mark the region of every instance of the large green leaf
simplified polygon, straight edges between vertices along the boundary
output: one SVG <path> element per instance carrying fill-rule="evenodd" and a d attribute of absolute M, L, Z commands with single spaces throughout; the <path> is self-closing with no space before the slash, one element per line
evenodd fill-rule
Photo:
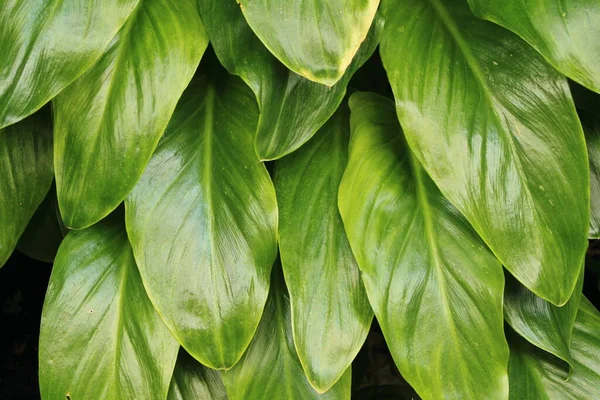
<path fill-rule="evenodd" d="M 321 84 L 332 86 L 341 79 L 368 33 L 379 5 L 379 0 L 317 0 L 309 2 L 302 0 L 238 0 L 242 11 L 251 28 L 265 45 L 287 68 L 308 79 Z"/>
<path fill-rule="evenodd" d="M 53 179 L 52 148 L 52 128 L 49 116 L 49 110 L 45 108 L 19 123 L 0 130 L 0 267 L 4 264 L 14 250 L 19 238 L 25 230 L 30 220 L 50 189 Z"/>
<path fill-rule="evenodd" d="M 516 400 L 531 399 L 570 400 L 595 399 L 600 398 L 600 335 L 600 314 L 586 298 L 582 297 L 580 302 L 579 309 L 575 323 L 571 345 L 571 351 L 574 361 L 573 372 L 570 376 L 562 361 L 543 351 L 532 346 L 524 340 L 514 334 L 509 336 L 511 352 L 509 367 L 510 391 L 510 398 Z"/>
<path fill-rule="evenodd" d="M 258 156 L 263 160 L 271 160 L 280 158 L 292 152 L 308 141 L 336 110 L 344 98 L 347 86 L 352 76 L 373 53 L 378 43 L 381 30 L 381 19 L 377 18 L 371 31 L 344 75 L 337 84 L 330 88 L 302 77 L 290 71 L 270 53 L 252 31 L 244 19 L 239 7 L 234 0 L 198 0 L 200 12 L 215 51 L 221 62 L 231 73 L 239 76 L 254 90 L 260 109 L 260 116 L 257 128 L 255 145 Z"/>
<path fill-rule="evenodd" d="M 507 366 L 508 348 L 504 337 L 502 307 L 504 280 L 502 267 L 460 213 L 445 199 L 408 149 L 395 115 L 392 101 L 371 93 L 356 93 L 350 99 L 352 132 L 348 165 L 340 185 L 339 206 L 350 244 L 360 267 L 366 290 L 391 352 L 401 373 L 420 396 L 428 399 L 505 398 L 508 392 Z"/>
<path fill-rule="evenodd" d="M 349 245 L 337 206 L 338 188 L 348 159 L 349 119 L 348 107 L 344 104 L 308 144 L 289 156 L 277 161 L 275 165 L 275 185 L 280 211 L 279 243 L 284 276 L 290 293 L 293 336 L 299 359 L 310 382 L 320 392 L 325 392 L 341 377 L 360 349 L 367 335 L 373 315 L 360 277 L 359 270 Z"/>
<path fill-rule="evenodd" d="M 100 1 L 80 0 L 2 0 L 0 8 L 0 89 L 0 128 L 16 122 L 33 113 L 51 99 L 86 70 L 100 57 L 111 40 L 129 16 L 139 0 L 104 0 Z"/>
<path fill-rule="evenodd" d="M 56 258 L 43 308 L 40 338 L 39 363 L 40 389 L 43 400 L 136 399 L 165 399 L 176 360 L 179 346 L 154 309 L 144 290 L 123 223 L 112 218 L 85 230 L 70 232 L 62 243 Z"/>
<path fill-rule="evenodd" d="M 600 239 L 600 117 L 586 112 L 580 112 L 585 134 L 589 158 L 590 178 L 590 199 L 591 205 L 589 229 L 589 238 Z M 600 102 L 600 98 L 596 99 Z"/>
<path fill-rule="evenodd" d="M 127 228 L 144 283 L 155 306 L 173 333 L 190 354 L 207 366 L 216 369 L 230 368 L 237 362 L 250 342 L 258 325 L 268 293 L 270 269 L 276 256 L 277 207 L 274 188 L 266 169 L 258 160 L 253 149 L 253 138 L 259 113 L 252 93 L 239 78 L 213 73 L 194 80 L 183 96 L 170 122 L 164 137 L 139 182 L 126 201 Z"/>
<path fill-rule="evenodd" d="M 141 0 L 137 8 L 110 45 L 105 55 L 89 70 L 55 98 L 55 152 L 56 178 L 59 202 L 65 225 L 75 229 L 84 228 L 100 220 L 117 207 L 131 190 L 142 173 L 168 123 L 180 96 L 192 77 L 208 44 L 208 38 L 197 11 L 195 0 Z"/>
<path fill-rule="evenodd" d="M 227 400 L 227 395 L 222 380 L 218 371 L 213 370 L 204 366 L 188 354 L 185 350 L 181 349 L 175 366 L 167 400 Z"/>
<path fill-rule="evenodd" d="M 571 341 L 573 327 L 579 306 L 583 284 L 583 269 L 580 274 L 580 278 L 570 299 L 564 306 L 558 307 L 542 299 L 531 292 L 510 275 L 506 276 L 504 299 L 504 312 L 506 321 L 514 330 L 532 344 L 550 353 L 572 365 L 572 356 L 569 348 Z"/>
<path fill-rule="evenodd" d="M 492 23 L 477 19 L 470 11 L 465 0 L 386 0 L 384 11 L 386 22 L 381 45 L 382 59 L 394 92 L 398 117 L 414 153 L 445 196 L 462 212 L 508 270 L 531 291 L 556 305 L 562 305 L 569 299 L 577 281 L 587 245 L 589 194 L 588 166 L 584 139 L 565 78 L 548 65 L 536 51 L 512 33 Z"/>
<path fill-rule="evenodd" d="M 351 389 L 351 372 L 350 367 L 333 387 L 323 394 L 317 393 L 307 380 L 296 352 L 292 337 L 292 326 L 289 299 L 282 274 L 279 265 L 273 269 L 270 292 L 261 321 L 255 336 L 243 357 L 232 369 L 222 374 L 223 380 L 230 400 L 262 400 L 266 399 L 287 400 L 309 400 L 313 399 L 332 400 L 349 400 Z"/>
<path fill-rule="evenodd" d="M 472 10 L 480 17 L 497 23 L 520 35 L 542 54 L 554 67 L 570 78 L 597 92 L 600 92 L 600 27 L 600 2 L 596 0 L 509 0 L 469 0 Z"/>

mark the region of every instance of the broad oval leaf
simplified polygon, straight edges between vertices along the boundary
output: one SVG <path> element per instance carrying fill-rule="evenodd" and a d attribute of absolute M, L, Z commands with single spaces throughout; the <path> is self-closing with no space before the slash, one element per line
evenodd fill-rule
<path fill-rule="evenodd" d="M 277 0 L 239 0 L 240 6 L 249 25 L 264 44 L 287 68 L 304 77 L 317 83 L 332 86 L 341 79 L 368 33 L 379 5 L 379 0 L 317 0 L 309 2 L 302 0 L 289 0 L 284 2 Z"/>
<path fill-rule="evenodd" d="M 348 159 L 349 113 L 345 103 L 324 126 L 311 141 L 294 153 L 276 162 L 275 167 L 275 184 L 280 212 L 279 246 L 282 266 L 290 296 L 293 338 L 299 359 L 310 382 L 319 392 L 325 392 L 342 376 L 362 346 L 370 327 L 373 314 L 361 280 L 359 270 L 349 245 L 337 206 L 338 188 Z"/>
<path fill-rule="evenodd" d="M 600 314 L 586 298 L 582 296 L 574 327 L 571 345 L 571 351 L 573 358 L 573 372 L 570 376 L 567 369 L 562 361 L 543 351 L 532 346 L 521 338 L 514 334 L 509 336 L 511 352 L 509 367 L 510 391 L 510 399 L 519 400 L 528 399 L 571 400 L 591 399 L 600 398 L 600 339 L 598 333 L 600 329 Z"/>
<path fill-rule="evenodd" d="M 506 398 L 508 391 L 507 366 L 509 355 L 503 329 L 502 303 L 504 280 L 501 266 L 460 213 L 445 199 L 408 149 L 395 115 L 392 101 L 371 93 L 356 93 L 350 99 L 352 133 L 348 165 L 340 185 L 339 206 L 350 244 L 363 274 L 364 285 L 393 357 L 402 375 L 421 397 L 429 399 Z"/>
<path fill-rule="evenodd" d="M 367 60 L 373 53 L 378 44 L 382 22 L 380 18 L 376 18 L 369 34 L 359 50 L 356 56 L 339 82 L 330 88 L 304 78 L 289 70 L 269 52 L 251 30 L 234 0 L 198 0 L 199 8 L 213 47 L 220 61 L 230 73 L 240 76 L 252 89 L 256 96 L 260 110 L 255 143 L 256 152 L 261 160 L 272 160 L 280 158 L 294 151 L 307 142 L 332 115 L 343 100 L 348 83 L 353 75 Z"/>
<path fill-rule="evenodd" d="M 230 400 L 262 400 L 266 399 L 305 400 L 349 400 L 351 392 L 351 368 L 348 368 L 344 374 L 333 387 L 323 394 L 319 394 L 308 382 L 296 353 L 292 337 L 292 326 L 289 299 L 284 280 L 279 265 L 273 269 L 270 292 L 261 321 L 255 336 L 243 357 L 232 369 L 221 374 Z"/>
<path fill-rule="evenodd" d="M 227 400 L 227 395 L 219 372 L 206 367 L 201 364 L 191 356 L 182 348 L 180 351 L 172 378 L 167 400 Z"/>
<path fill-rule="evenodd" d="M 137 4 L 139 0 L 104 0 L 100 1 L 78 0 L 3 0 L 0 9 L 0 83 L 0 128 L 14 123 L 33 113 L 40 108 L 80 75 L 100 57 L 111 40 L 126 20 Z"/>
<path fill-rule="evenodd" d="M 46 196 L 52 184 L 53 178 L 52 145 L 52 126 L 50 120 L 49 110 L 45 108 L 28 118 L 16 124 L 0 130 L 0 227 L 0 267 L 4 265 L 11 254 L 33 215 Z"/>
<path fill-rule="evenodd" d="M 537 295 L 559 306 L 568 301 L 577 281 L 587 245 L 589 186 L 587 158 L 583 133 L 573 105 L 566 79 L 549 66 L 535 50 L 509 31 L 473 16 L 464 0 L 417 0 L 401 1 L 387 0 L 384 4 L 386 22 L 381 45 L 382 59 L 394 92 L 398 117 L 414 153 L 443 193 L 466 217 L 502 263 L 516 278 Z"/>
<path fill-rule="evenodd" d="M 166 399 L 179 346 L 154 309 L 144 289 L 123 224 L 111 216 L 110 219 L 85 230 L 70 232 L 62 243 L 56 258 L 44 304 L 41 323 L 39 359 L 40 392 L 43 400 L 134 399 Z"/>
<path fill-rule="evenodd" d="M 480 17 L 497 23 L 509 29 L 519 35 L 535 48 L 558 70 L 570 78 L 595 91 L 600 93 L 600 40 L 596 39 L 600 37 L 600 2 L 596 0 L 571 0 L 567 1 L 555 0 L 468 0 L 473 12 Z"/>
<path fill-rule="evenodd" d="M 142 173 L 168 123 L 180 96 L 192 77 L 208 44 L 208 38 L 197 11 L 195 0 L 141 0 L 137 8 L 110 45 L 107 51 L 95 65 L 55 98 L 55 151 L 56 177 L 59 203 L 65 224 L 71 228 L 80 229 L 96 223 L 117 207 L 131 190 Z"/>
<path fill-rule="evenodd" d="M 127 228 L 144 283 L 155 306 L 183 347 L 203 364 L 215 369 L 228 369 L 237 362 L 250 342 L 258 325 L 268 293 L 270 269 L 276 256 L 277 207 L 274 188 L 265 166 L 258 162 L 252 146 L 258 111 L 252 92 L 237 78 L 214 73 L 194 80 L 181 99 L 164 136 L 141 179 L 126 201 Z"/>
<path fill-rule="evenodd" d="M 580 112 L 582 122 L 585 134 L 589 160 L 590 176 L 590 211 L 589 238 L 596 239 L 600 239 L 600 117 L 586 112 Z M 600 104 L 600 98 L 597 98 L 597 99 Z"/>

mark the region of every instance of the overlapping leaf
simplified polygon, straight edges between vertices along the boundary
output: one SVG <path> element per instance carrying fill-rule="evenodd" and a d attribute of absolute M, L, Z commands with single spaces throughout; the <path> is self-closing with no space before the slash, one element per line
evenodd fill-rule
<path fill-rule="evenodd" d="M 341 377 L 360 349 L 368 332 L 373 315 L 359 274 L 359 270 L 349 245 L 337 206 L 338 189 L 348 158 L 349 118 L 348 107 L 344 104 L 310 142 L 294 153 L 276 162 L 275 167 L 275 184 L 280 212 L 280 223 L 279 236 L 281 259 L 286 282 L 290 293 L 293 336 L 299 359 L 310 382 L 320 392 L 325 392 Z"/>
<path fill-rule="evenodd" d="M 582 125 L 583 124 L 586 140 L 589 159 L 590 177 L 590 197 L 591 205 L 589 231 L 589 237 L 597 239 L 600 238 L 600 116 L 596 116 L 590 113 L 584 112 L 580 112 Z"/>
<path fill-rule="evenodd" d="M 350 399 L 351 383 L 351 372 L 350 367 L 335 385 L 325 393 L 321 394 L 317 393 L 307 380 L 295 350 L 292 335 L 292 328 L 289 299 L 281 271 L 277 265 L 273 272 L 269 297 L 259 326 L 255 336 L 243 357 L 232 369 L 222 374 L 223 380 L 230 400 L 253 400 L 274 399 L 297 400 L 345 400 Z"/>
<path fill-rule="evenodd" d="M 179 346 L 157 314 L 146 294 L 122 223 L 112 218 L 85 230 L 70 232 L 60 247 L 54 266 L 44 305 L 40 335 L 39 370 L 41 395 L 43 400 L 133 399 L 165 399 L 176 360 Z"/>
<path fill-rule="evenodd" d="M 45 109 L 16 124 L 0 130 L 0 227 L 0 267 L 4 264 L 13 251 L 19 238 L 25 230 L 30 220 L 50 189 L 53 179 L 52 148 L 52 130 L 49 110 Z"/>
<path fill-rule="evenodd" d="M 348 82 L 359 67 L 372 55 L 379 41 L 381 20 L 376 18 L 371 31 L 344 75 L 337 84 L 330 88 L 304 78 L 290 71 L 269 52 L 251 30 L 234 0 L 199 0 L 200 12 L 215 51 L 221 62 L 232 74 L 238 75 L 254 90 L 261 112 L 257 128 L 255 145 L 258 156 L 263 160 L 274 160 L 292 152 L 308 141 L 331 116 L 343 100 Z"/>
<path fill-rule="evenodd" d="M 167 400 L 227 400 L 227 395 L 218 371 L 212 370 L 204 366 L 188 354 L 185 350 L 181 349 L 175 366 Z"/>
<path fill-rule="evenodd" d="M 55 145 L 56 176 L 59 202 L 65 224 L 71 228 L 80 229 L 97 222 L 117 207 L 131 190 L 142 173 L 168 123 L 179 98 L 193 75 L 208 44 L 208 38 L 197 12 L 195 0 L 141 0 L 137 8 L 110 45 L 107 51 L 95 65 L 60 94 L 55 101 Z"/>
<path fill-rule="evenodd" d="M 600 40 L 596 40 L 600 35 L 600 3 L 596 0 L 572 0 L 568 1 L 554 0 L 469 0 L 472 10 L 480 17 L 497 23 L 520 35 L 542 54 L 549 62 L 565 75 L 591 89 L 600 92 Z"/>
<path fill-rule="evenodd" d="M 274 188 L 264 165 L 258 162 L 252 146 L 258 115 L 258 110 L 252 93 L 241 80 L 214 72 L 200 77 L 191 84 L 181 99 L 164 136 L 141 179 L 126 201 L 127 228 L 144 283 L 155 306 L 174 334 L 190 354 L 207 366 L 217 369 L 230 368 L 237 362 L 250 342 L 258 325 L 268 293 L 270 270 L 276 255 L 277 208 Z M 210 64 L 203 64 L 200 68 L 210 69 Z"/>
<path fill-rule="evenodd" d="M 33 113 L 46 103 L 93 64 L 102 54 L 110 41 L 124 23 L 137 4 L 139 0 L 105 0 L 99 1 L 79 0 L 3 0 L 0 9 L 0 101 L 0 128 L 16 122 Z"/>
<path fill-rule="evenodd" d="M 562 305 L 569 299 L 577 281 L 587 245 L 589 189 L 587 158 L 584 139 L 565 78 L 548 65 L 536 51 L 512 33 L 492 23 L 475 18 L 464 0 L 386 0 L 384 10 L 386 23 L 381 45 L 382 58 L 395 95 L 398 117 L 415 154 L 446 197 L 463 213 L 506 268 L 531 291 L 556 305 Z"/>
<path fill-rule="evenodd" d="M 395 115 L 392 101 L 371 93 L 356 93 L 350 99 L 352 132 L 348 165 L 340 185 L 339 206 L 350 244 L 361 269 L 366 290 L 391 352 L 402 374 L 422 398 L 473 398 L 502 399 L 508 395 L 507 363 L 509 351 L 503 333 L 502 294 L 504 283 L 502 267 L 460 213 L 445 199 L 408 149 Z"/>

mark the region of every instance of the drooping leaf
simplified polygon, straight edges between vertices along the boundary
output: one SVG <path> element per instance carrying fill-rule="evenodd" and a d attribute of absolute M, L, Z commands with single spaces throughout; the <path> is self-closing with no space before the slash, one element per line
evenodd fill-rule
<path fill-rule="evenodd" d="M 511 353 L 509 367 L 510 391 L 510 399 L 519 400 L 526 399 L 575 400 L 600 398 L 600 335 L 600 314 L 586 298 L 582 296 L 574 327 L 571 348 L 574 363 L 572 375 L 568 376 L 568 370 L 562 361 L 543 351 L 531 345 L 514 333 L 509 338 Z"/>
<path fill-rule="evenodd" d="M 260 116 L 257 128 L 255 147 L 260 160 L 274 160 L 293 152 L 311 138 L 336 110 L 344 98 L 347 86 L 352 76 L 373 53 L 378 43 L 381 30 L 381 19 L 376 18 L 371 31 L 344 75 L 337 84 L 330 88 L 311 81 L 290 71 L 269 52 L 251 30 L 234 0 L 199 0 L 199 9 L 217 56 L 230 73 L 240 76 L 252 89 L 256 96 L 260 110 Z"/>
<path fill-rule="evenodd" d="M 219 372 L 206 367 L 201 364 L 191 356 L 182 348 L 179 353 L 172 379 L 167 400 L 227 400 L 227 395 Z"/>
<path fill-rule="evenodd" d="M 306 400 L 349 400 L 351 389 L 351 369 L 349 368 L 333 387 L 323 394 L 317 393 L 307 380 L 296 352 L 292 337 L 292 326 L 289 299 L 284 280 L 279 265 L 272 272 L 270 292 L 261 321 L 255 336 L 243 357 L 232 369 L 221 374 L 230 400 L 261 400 L 265 399 Z"/>
<path fill-rule="evenodd" d="M 533 294 L 513 277 L 507 274 L 504 295 L 504 309 L 505 319 L 514 330 L 528 341 L 538 347 L 569 363 L 571 367 L 573 363 L 571 353 L 569 348 L 575 319 L 578 311 L 583 283 L 583 269 L 580 274 L 580 278 L 570 299 L 564 306 L 558 307 Z"/>
<path fill-rule="evenodd" d="M 10 125 L 35 112 L 91 66 L 102 54 L 110 41 L 124 23 L 137 4 L 139 0 L 104 0 L 100 1 L 78 0 L 3 0 L 0 9 L 0 93 L 0 128 Z"/>
<path fill-rule="evenodd" d="M 48 193 L 45 198 L 35 212 L 25 230 L 21 236 L 16 246 L 19 251 L 34 259 L 49 263 L 53 262 L 61 242 L 66 234 L 64 226 L 61 219 L 58 207 L 55 188 L 53 187 Z"/>
<path fill-rule="evenodd" d="M 319 0 L 308 2 L 301 0 L 290 0 L 283 2 L 276 0 L 239 0 L 241 9 L 249 25 L 263 43 L 287 68 L 312 81 L 329 86 L 332 86 L 339 81 L 352 61 L 360 46 L 367 36 L 379 4 L 379 0 Z"/>
<path fill-rule="evenodd" d="M 556 305 L 562 305 L 569 299 L 577 281 L 587 245 L 589 190 L 588 166 L 584 139 L 565 78 L 548 65 L 537 52 L 514 34 L 492 23 L 477 19 L 470 11 L 465 0 L 386 0 L 384 10 L 386 22 L 381 45 L 381 55 L 396 98 L 397 115 L 416 156 L 443 193 L 467 218 L 505 267 L 532 292 Z"/>
<path fill-rule="evenodd" d="M 589 234 L 589 238 L 600 239 L 600 115 L 597 116 L 590 113 L 580 112 L 582 125 L 583 124 L 587 146 L 589 160 L 590 178 L 590 211 Z"/>
<path fill-rule="evenodd" d="M 171 330 L 188 352 L 204 364 L 215 369 L 230 368 L 237 362 L 250 342 L 258 325 L 268 293 L 270 269 L 276 256 L 277 207 L 274 188 L 266 169 L 257 159 L 252 146 L 258 112 L 252 93 L 240 79 L 215 73 L 194 80 L 181 99 L 164 136 L 141 179 L 126 201 L 127 228 L 144 283 L 155 306 Z"/>
<path fill-rule="evenodd" d="M 28 118 L 16 124 L 0 130 L 0 267 L 2 267 L 13 251 L 20 237 L 25 230 L 30 220 L 50 189 L 53 179 L 52 148 L 52 128 L 48 109 L 44 108 Z"/>
<path fill-rule="evenodd" d="M 518 34 L 541 53 L 553 66 L 565 75 L 591 89 L 600 92 L 600 40 L 596 40 L 600 35 L 600 2 L 596 0 L 572 0 L 568 1 L 554 0 L 468 0 L 473 12 L 480 17 L 497 23 Z"/>
<path fill-rule="evenodd" d="M 84 231 L 71 231 L 62 243 L 56 258 L 44 304 L 41 325 L 39 359 L 40 392 L 43 400 L 134 399 L 165 399 L 176 360 L 179 346 L 154 309 L 144 290 L 123 223 L 112 217 Z"/>
<path fill-rule="evenodd" d="M 59 202 L 65 224 L 74 229 L 84 228 L 100 220 L 117 207 L 131 190 L 142 173 L 170 119 L 179 98 L 192 77 L 208 44 L 208 38 L 197 11 L 195 0 L 141 0 L 137 8 L 110 45 L 107 51 L 95 65 L 55 98 L 55 142 L 56 178 Z"/>
<path fill-rule="evenodd" d="M 347 162 L 349 131 L 349 113 L 345 103 L 308 144 L 294 153 L 276 162 L 275 167 L 275 184 L 280 212 L 279 240 L 281 261 L 285 278 L 290 295 L 293 336 L 299 359 L 310 382 L 319 392 L 325 392 L 342 376 L 362 346 L 370 327 L 373 314 L 360 277 L 359 270 L 349 245 L 337 206 L 338 188 Z"/>
<path fill-rule="evenodd" d="M 507 367 L 508 349 L 503 330 L 502 297 L 504 282 L 502 267 L 460 213 L 445 199 L 408 149 L 395 115 L 392 101 L 371 93 L 356 93 L 350 99 L 352 133 L 348 165 L 340 185 L 339 206 L 350 244 L 361 269 L 366 290 L 391 352 L 401 373 L 421 397 L 429 399 L 506 398 L 508 391 Z"/>

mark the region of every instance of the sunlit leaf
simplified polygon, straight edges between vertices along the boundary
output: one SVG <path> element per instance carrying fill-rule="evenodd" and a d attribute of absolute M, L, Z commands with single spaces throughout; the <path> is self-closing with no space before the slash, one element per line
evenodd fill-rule
<path fill-rule="evenodd" d="M 253 90 L 259 103 L 260 116 L 257 128 L 255 148 L 259 158 L 265 160 L 278 159 L 295 150 L 308 141 L 331 116 L 342 101 L 346 92 L 346 87 L 352 76 L 358 69 L 372 54 L 377 46 L 381 29 L 381 19 L 376 19 L 371 31 L 344 75 L 337 84 L 330 88 L 304 78 L 289 70 L 268 51 L 246 23 L 239 6 L 234 0 L 198 0 L 199 8 L 213 47 L 222 64 L 233 74 L 240 76 Z"/>
<path fill-rule="evenodd" d="M 402 375 L 421 397 L 428 399 L 505 398 L 508 392 L 507 366 L 508 348 L 504 337 L 502 307 L 504 280 L 501 266 L 460 213 L 446 200 L 409 150 L 397 121 L 392 101 L 371 93 L 356 93 L 350 99 L 352 133 L 348 166 L 340 184 L 339 206 L 350 244 L 361 269 L 366 290 L 391 352 Z"/>
<path fill-rule="evenodd" d="M 85 230 L 70 232 L 62 243 L 56 258 L 44 304 L 40 336 L 39 362 L 40 391 L 43 400 L 136 399 L 165 399 L 167 393 L 179 346 L 157 314 L 146 294 L 122 222 L 112 218 Z"/>
<path fill-rule="evenodd" d="M 588 166 L 584 139 L 565 78 L 548 65 L 536 51 L 514 34 L 492 23 L 478 19 L 471 13 L 465 0 L 384 0 L 386 24 L 381 43 L 381 56 L 394 92 L 398 117 L 413 151 L 442 192 L 467 218 L 505 267 L 532 292 L 556 305 L 562 305 L 569 299 L 577 281 L 587 245 L 589 190 Z"/>
<path fill-rule="evenodd" d="M 175 366 L 167 400 L 226 400 L 227 396 L 219 372 L 206 367 L 201 364 L 187 353 L 185 350 L 181 349 Z"/>
<path fill-rule="evenodd" d="M 275 185 L 280 211 L 280 223 L 279 236 L 281 259 L 286 283 L 290 294 L 293 336 L 299 359 L 310 382 L 320 392 L 326 391 L 341 377 L 360 349 L 368 332 L 373 315 L 359 274 L 359 270 L 349 245 L 337 206 L 338 188 L 348 159 L 349 113 L 345 103 L 310 142 L 294 153 L 276 162 L 275 167 Z"/>
<path fill-rule="evenodd" d="M 164 136 L 141 179 L 126 201 L 127 228 L 145 286 L 156 308 L 186 350 L 205 365 L 217 369 L 230 368 L 237 362 L 250 342 L 258 325 L 268 293 L 270 269 L 276 256 L 277 207 L 274 188 L 264 165 L 258 162 L 252 146 L 258 113 L 253 94 L 239 78 L 214 72 L 209 75 L 203 75 L 194 80 L 181 99 Z M 200 69 L 211 69 L 210 64 L 203 64 Z"/>
<path fill-rule="evenodd" d="M 117 207 L 131 190 L 142 173 L 170 119 L 179 98 L 192 77 L 208 44 L 208 38 L 197 11 L 195 0 L 141 0 L 139 5 L 110 45 L 107 51 L 95 65 L 60 94 L 55 100 L 55 142 L 56 178 L 59 202 L 65 225 L 79 230 L 97 222 Z"/>
<path fill-rule="evenodd" d="M 0 9 L 0 128 L 14 123 L 35 112 L 87 69 L 100 57 L 109 43 L 137 4 L 139 0 L 104 0 L 100 1 L 80 0 L 2 0 Z"/>

